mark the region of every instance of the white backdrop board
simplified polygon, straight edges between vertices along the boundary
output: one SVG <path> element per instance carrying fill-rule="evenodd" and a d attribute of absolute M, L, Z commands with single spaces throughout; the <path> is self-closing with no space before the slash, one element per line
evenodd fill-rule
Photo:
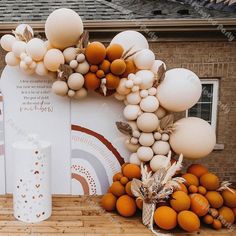
<path fill-rule="evenodd" d="M 51 93 L 51 82 L 45 77 L 33 76 L 27 75 L 20 71 L 18 67 L 15 68 L 6 66 L 1 77 L 1 90 L 3 95 L 4 105 L 4 117 L 5 139 L 6 182 L 6 190 L 8 194 L 12 192 L 12 157 L 12 150 L 11 146 L 13 142 L 20 140 L 26 139 L 28 134 L 38 134 L 41 139 L 51 142 L 52 146 L 52 193 L 70 193 L 70 103 L 69 99 L 59 97 Z"/>
<path fill-rule="evenodd" d="M 4 108 L 5 151 L 6 193 L 12 193 L 12 167 L 13 163 L 11 146 L 13 142 L 20 140 L 26 139 L 28 134 L 38 134 L 42 140 L 50 141 L 52 145 L 52 193 L 61 194 L 102 194 L 106 192 L 112 180 L 112 176 L 120 170 L 120 166 L 128 159 L 129 154 L 124 145 L 124 140 L 125 136 L 118 131 L 114 122 L 123 120 L 123 113 L 124 103 L 116 100 L 112 97 L 104 97 L 92 92 L 87 98 L 80 100 L 69 100 L 68 98 L 55 95 L 51 92 L 51 88 L 52 82 L 47 78 L 34 75 L 27 75 L 20 71 L 18 67 L 15 68 L 7 66 L 2 73 L 1 82 L 1 89 L 3 94 Z M 0 183 L 0 188 L 4 185 Z"/>
<path fill-rule="evenodd" d="M 113 97 L 104 97 L 96 93 L 90 92 L 88 97 L 79 101 L 72 100 L 71 107 L 71 122 L 72 126 L 71 137 L 72 174 L 72 194 L 102 194 L 106 193 L 108 188 L 112 182 L 112 178 L 114 174 L 120 171 L 120 167 L 123 162 L 126 161 L 129 154 L 124 145 L 125 135 L 121 134 L 116 127 L 115 122 L 123 120 L 123 113 L 124 103 L 118 101 Z"/>
<path fill-rule="evenodd" d="M 5 186 L 5 165 L 4 148 L 4 129 L 3 112 L 3 98 L 1 92 L 0 95 L 0 194 L 5 194 L 6 191 Z"/>

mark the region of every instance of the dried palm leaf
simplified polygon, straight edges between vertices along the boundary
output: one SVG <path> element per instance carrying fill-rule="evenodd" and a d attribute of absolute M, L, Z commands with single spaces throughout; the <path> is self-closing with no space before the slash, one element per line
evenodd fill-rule
<path fill-rule="evenodd" d="M 60 64 L 58 71 L 58 78 L 62 80 L 67 80 L 69 77 L 73 72 L 72 68 L 68 65 L 64 64 Z"/>
<path fill-rule="evenodd" d="M 15 36 L 16 38 L 22 41 L 28 42 L 29 41 L 33 38 L 33 33 L 32 35 L 31 31 L 28 30 L 28 26 L 27 28 L 26 26 L 22 34 L 20 34 L 13 30 L 12 32 Z"/>
<path fill-rule="evenodd" d="M 155 77 L 155 83 L 154 81 L 153 87 L 157 88 L 160 83 L 164 80 L 166 70 L 165 69 L 164 63 L 162 63 L 161 66 L 159 66 L 157 73 L 156 72 L 154 79 Z"/>
<path fill-rule="evenodd" d="M 128 135 L 132 135 L 133 131 L 131 126 L 126 122 L 116 122 L 116 125 L 119 131 L 124 134 Z"/>
<path fill-rule="evenodd" d="M 235 193 L 235 191 L 228 186 L 232 185 L 233 184 L 228 181 L 224 181 L 220 184 L 222 185 L 216 190 L 218 191 L 222 191 L 227 189 L 228 190 L 233 193 Z"/>

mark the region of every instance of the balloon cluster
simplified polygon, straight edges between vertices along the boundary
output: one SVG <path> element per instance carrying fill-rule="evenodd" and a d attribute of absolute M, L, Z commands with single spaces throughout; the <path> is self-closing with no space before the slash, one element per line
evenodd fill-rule
<path fill-rule="evenodd" d="M 79 99 L 87 96 L 87 90 L 93 90 L 105 96 L 113 94 L 116 99 L 124 102 L 125 106 L 123 114 L 127 122 L 117 122 L 118 129 L 129 136 L 126 141 L 127 148 L 131 151 L 130 162 L 138 165 L 142 162 L 150 163 L 151 169 L 155 172 L 158 162 L 166 158 L 170 150 L 177 154 L 182 154 L 187 158 L 202 158 L 209 154 L 213 149 L 216 139 L 213 129 L 206 121 L 198 118 L 184 118 L 174 123 L 172 112 L 181 112 L 194 106 L 201 96 L 201 83 L 197 75 L 188 69 L 178 68 L 167 70 L 164 62 L 155 58 L 155 54 L 149 47 L 147 39 L 137 31 L 125 31 L 117 34 L 106 48 L 101 42 L 88 42 L 88 34 L 84 32 L 82 20 L 79 15 L 71 9 L 62 8 L 51 13 L 47 19 L 45 25 L 46 42 L 38 38 L 34 38 L 34 33 L 31 27 L 27 25 L 19 25 L 14 32 L 15 36 L 8 34 L 1 37 L 1 46 L 8 52 L 6 56 L 6 63 L 11 66 L 19 65 L 22 70 L 29 74 L 35 73 L 42 76 L 49 75 L 57 79 L 52 84 L 52 91 L 58 95 Z"/>

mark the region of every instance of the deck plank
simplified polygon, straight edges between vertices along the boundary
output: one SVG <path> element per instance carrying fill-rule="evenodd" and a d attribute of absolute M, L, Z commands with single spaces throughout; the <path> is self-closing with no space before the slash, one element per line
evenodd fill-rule
<path fill-rule="evenodd" d="M 0 236 L 21 236 L 30 235 L 39 236 L 59 236 L 63 235 L 74 236 L 118 236 L 122 235 L 127 236 L 149 236 L 153 235 L 141 222 L 140 214 L 138 214 L 134 217 L 128 218 L 124 218 L 114 213 L 105 212 L 100 205 L 100 201 L 101 197 L 97 196 L 92 197 L 88 196 L 83 197 L 79 196 L 57 195 L 53 197 L 53 207 L 52 216 L 47 220 L 39 223 L 31 224 L 26 224 L 15 219 L 13 215 L 12 204 L 12 195 L 6 195 L 6 196 L 0 195 Z M 220 236 L 231 236 L 236 235 L 236 229 L 232 232 L 226 229 L 224 229 L 217 231 L 207 228 L 201 228 L 200 232 L 193 234 L 189 234 L 179 229 L 175 230 L 172 235 L 177 235 L 185 236 L 183 235 Z"/>

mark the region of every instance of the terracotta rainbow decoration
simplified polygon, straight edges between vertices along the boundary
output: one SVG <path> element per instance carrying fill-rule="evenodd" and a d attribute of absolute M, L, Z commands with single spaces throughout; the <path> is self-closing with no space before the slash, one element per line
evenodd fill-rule
<path fill-rule="evenodd" d="M 199 217 L 207 216 L 204 222 L 209 222 L 216 228 L 221 228 L 220 223 L 209 212 L 211 200 L 202 196 L 210 191 L 230 191 L 227 183 L 220 184 L 216 177 L 211 175 L 203 166 L 196 168 L 203 174 L 196 177 L 200 172 L 191 170 L 184 176 L 175 176 L 181 170 L 183 158 L 197 159 L 206 157 L 213 149 L 216 142 L 216 136 L 214 130 L 208 122 L 196 117 L 189 117 L 174 121 L 174 112 L 183 112 L 196 104 L 201 96 L 202 89 L 200 80 L 194 72 L 184 68 L 176 68 L 168 69 L 167 65 L 157 57 L 149 47 L 148 41 L 141 33 L 130 30 L 119 33 L 113 38 L 108 46 L 96 41 L 90 41 L 88 32 L 84 31 L 83 23 L 79 15 L 71 9 L 62 8 L 52 12 L 46 20 L 45 27 L 46 41 L 34 37 L 33 29 L 29 25 L 21 24 L 10 34 L 4 35 L 1 39 L 1 47 L 8 52 L 5 59 L 8 66 L 18 67 L 27 74 L 46 76 L 52 81 L 52 92 L 59 96 L 71 98 L 73 102 L 82 100 L 94 92 L 109 99 L 113 97 L 124 104 L 123 114 L 119 114 L 121 119 L 115 120 L 118 130 L 126 136 L 125 145 L 130 154 L 128 163 L 124 163 L 124 159 L 106 137 L 87 127 L 72 122 L 72 176 L 72 185 L 79 182 L 79 188 L 75 190 L 75 194 L 102 194 L 108 191 L 102 200 L 103 207 L 109 211 L 117 209 L 120 215 L 127 217 L 134 215 L 137 208 L 143 209 L 143 223 L 153 231 L 153 218 L 158 227 L 169 231 L 178 225 L 185 230 L 191 232 L 199 229 L 200 225 Z M 178 208 L 178 203 L 169 203 L 169 197 L 175 193 L 174 199 L 179 202 L 186 200 L 182 209 Z M 197 198 L 207 203 L 207 211 L 199 209 Z M 220 209 L 218 213 L 227 214 L 230 210 Z M 190 224 L 186 223 L 186 219 L 191 220 Z M 185 196 L 181 188 L 186 189 Z M 165 223 L 167 216 L 169 224 Z M 165 205 L 159 207 L 160 202 Z M 189 198 L 188 193 L 193 193 Z M 113 180 L 109 177 L 114 175 Z"/>

